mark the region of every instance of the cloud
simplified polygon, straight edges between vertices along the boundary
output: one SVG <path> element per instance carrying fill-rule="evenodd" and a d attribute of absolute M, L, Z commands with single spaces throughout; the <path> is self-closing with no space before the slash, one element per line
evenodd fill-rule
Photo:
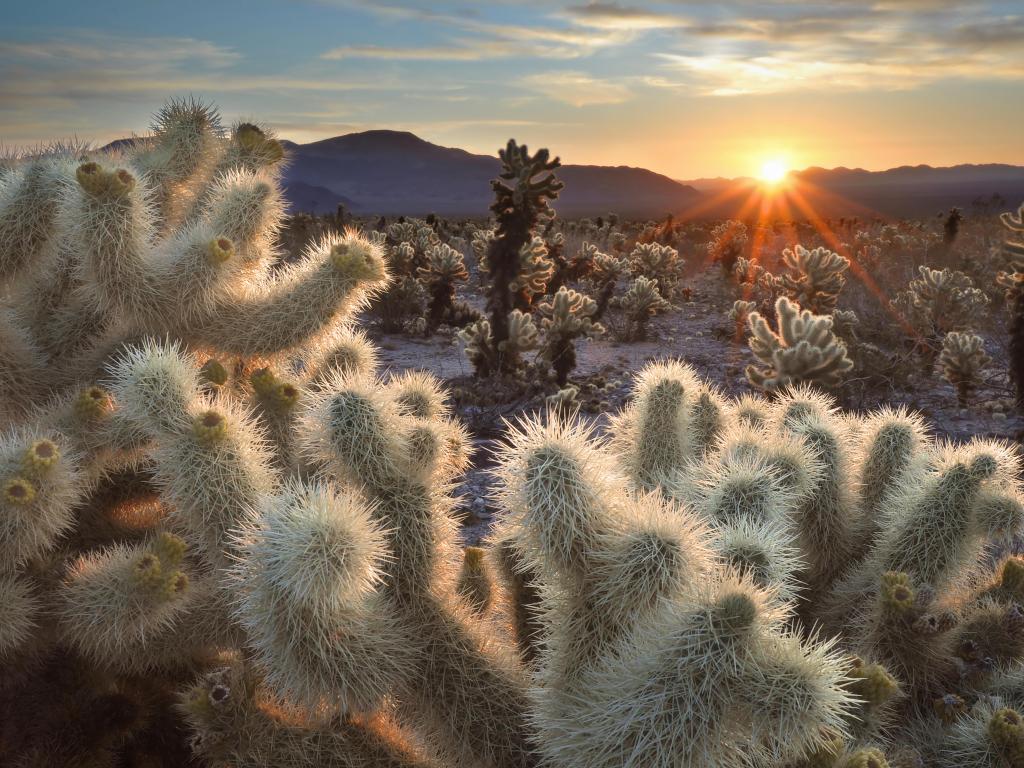
<path fill-rule="evenodd" d="M 485 51 L 478 48 L 451 46 L 441 46 L 421 48 L 393 47 L 370 45 L 352 45 L 339 47 L 326 52 L 319 57 L 325 60 L 364 59 L 378 59 L 394 61 L 459 61 L 478 60 L 485 57 Z"/>
<path fill-rule="evenodd" d="M 536 74 L 524 78 L 521 82 L 525 87 L 550 99 L 569 104 L 575 107 L 616 104 L 627 101 L 630 97 L 630 89 L 624 84 L 595 78 L 583 72 L 562 71 Z"/>
<path fill-rule="evenodd" d="M 1024 76 L 1024 62 L 999 62 L 984 58 L 910 57 L 891 57 L 874 60 L 827 61 L 809 56 L 789 52 L 768 56 L 690 56 L 670 54 L 657 54 L 670 68 L 690 74 L 692 84 L 700 93 L 715 96 L 762 95 L 815 90 L 833 91 L 905 90 L 940 80 L 961 78 L 1013 80 Z"/>
<path fill-rule="evenodd" d="M 625 30 L 644 30 L 673 28 L 683 26 L 686 22 L 683 18 L 673 14 L 651 12 L 643 9 L 625 7 L 617 3 L 590 2 L 584 5 L 571 6 L 565 9 L 562 16 L 585 26 L 602 29 Z"/>
<path fill-rule="evenodd" d="M 237 52 L 207 41 L 190 38 L 166 37 L 112 37 L 82 30 L 72 37 L 31 42 L 0 40 L 0 62 L 16 60 L 32 62 L 35 66 L 84 64 L 170 66 L 188 63 L 212 67 L 224 67 L 237 63 L 242 57 Z"/>

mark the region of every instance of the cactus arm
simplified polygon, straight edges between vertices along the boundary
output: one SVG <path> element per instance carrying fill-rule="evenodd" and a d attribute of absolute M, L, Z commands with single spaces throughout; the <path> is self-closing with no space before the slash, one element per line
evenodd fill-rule
<path fill-rule="evenodd" d="M 326 334 L 366 300 L 370 294 L 384 285 L 387 279 L 381 248 L 353 234 L 338 238 L 330 238 L 314 247 L 303 262 L 286 270 L 254 293 L 221 299 L 213 313 L 187 330 L 198 340 L 230 353 L 246 356 L 278 354 L 311 342 Z"/>

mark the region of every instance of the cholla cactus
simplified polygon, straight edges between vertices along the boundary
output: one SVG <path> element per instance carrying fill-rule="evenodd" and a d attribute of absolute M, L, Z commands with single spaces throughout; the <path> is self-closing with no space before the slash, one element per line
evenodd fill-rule
<path fill-rule="evenodd" d="M 569 373 L 575 368 L 576 358 L 574 343 L 576 338 L 597 336 L 604 332 L 603 326 L 592 319 L 597 309 L 596 303 L 589 297 L 563 286 L 549 301 L 539 306 L 539 310 L 543 317 L 541 324 L 544 335 L 542 354 L 554 370 L 559 387 L 566 386 Z"/>
<path fill-rule="evenodd" d="M 756 311 L 758 306 L 755 302 L 746 301 L 741 299 L 735 301 L 727 314 L 732 326 L 735 330 L 734 334 L 736 338 L 741 338 L 745 330 L 748 326 L 748 321 L 750 314 Z"/>
<path fill-rule="evenodd" d="M 659 295 L 668 300 L 676 295 L 682 276 L 685 263 L 674 248 L 654 242 L 636 244 L 628 259 L 630 272 L 637 277 L 644 277 L 656 282 Z"/>
<path fill-rule="evenodd" d="M 820 246 L 810 251 L 798 244 L 792 249 L 783 250 L 783 262 L 790 272 L 779 277 L 781 287 L 793 301 L 815 314 L 827 314 L 835 310 L 838 296 L 846 282 L 845 274 L 850 264 L 849 259 Z"/>
<path fill-rule="evenodd" d="M 478 319 L 459 332 L 459 337 L 465 344 L 466 353 L 478 376 L 486 377 L 503 370 L 511 372 L 518 372 L 523 366 L 522 354 L 538 347 L 538 332 L 532 317 L 514 309 L 508 318 L 508 338 L 500 344 L 496 344 L 493 338 L 489 321 L 485 319 Z"/>
<path fill-rule="evenodd" d="M 315 337 L 262 354 L 240 355 L 184 337 L 121 344 L 100 380 L 58 396 L 36 389 L 26 412 L 0 434 L 0 763 L 7 765 L 210 765 L 536 768 L 748 768 L 752 765 L 878 768 L 912 751 L 940 767 L 1017 765 L 1021 754 L 1024 568 L 1017 557 L 998 556 L 1024 529 L 1017 451 L 999 442 L 936 445 L 906 413 L 842 414 L 829 398 L 804 387 L 733 403 L 678 361 L 655 364 L 639 374 L 633 403 L 612 421 L 610 441 L 570 416 L 525 418 L 494 455 L 500 521 L 486 550 L 461 548 L 450 490 L 469 462 L 468 432 L 452 417 L 439 382 L 424 373 L 378 378 L 366 340 L 344 326 L 350 314 L 383 280 L 379 245 L 351 235 L 338 238 L 321 260 L 276 278 L 296 296 L 242 294 L 267 306 L 268 333 L 281 334 L 283 307 L 295 302 L 336 302 L 329 323 L 297 318 Z M 89 192 L 136 210 L 128 178 L 100 167 L 83 171 Z M 504 351 L 518 354 L 537 339 L 530 316 L 511 311 Z M 191 189 L 152 212 L 156 228 L 206 203 Z M 236 155 L 274 157 L 266 134 L 244 126 Z M 80 284 L 130 307 L 138 298 L 103 286 L 98 270 Z M 84 250 L 113 274 L 127 267 L 125 254 Z M 197 166 L 178 156 L 161 164 L 171 179 Z M 217 241 L 194 255 L 220 260 L 230 249 Z"/>
<path fill-rule="evenodd" d="M 810 382 L 828 388 L 835 387 L 842 382 L 842 378 L 853 366 L 846 353 L 846 345 L 832 333 L 832 318 L 828 316 L 817 316 L 784 297 L 780 297 L 775 304 L 778 330 L 774 332 L 759 312 L 751 313 L 748 320 L 752 335 L 749 340 L 751 349 L 766 368 L 760 369 L 749 365 L 746 370 L 747 378 L 756 386 L 771 391 L 780 390 L 795 384 Z"/>
<path fill-rule="evenodd" d="M 486 250 L 486 269 L 492 281 L 488 302 L 491 352 L 477 355 L 470 359 L 490 361 L 485 368 L 474 367 L 478 375 L 515 370 L 516 358 L 502 353 L 510 339 L 512 309 L 521 311 L 528 310 L 531 296 L 543 293 L 542 278 L 545 285 L 550 276 L 551 265 L 543 257 L 544 240 L 537 241 L 532 231 L 537 224 L 551 215 L 549 201 L 555 199 L 563 186 L 552 173 L 561 164 L 557 158 L 553 159 L 545 148 L 531 156 L 526 148 L 510 140 L 506 148 L 499 153 L 503 168 L 499 178 L 491 183 L 496 198 L 491 208 L 497 220 L 497 229 Z M 486 336 L 477 333 L 477 338 L 482 344 Z"/>
<path fill-rule="evenodd" d="M 466 281 L 469 275 L 464 263 L 463 255 L 449 245 L 438 243 L 430 248 L 426 254 L 427 264 L 418 270 L 420 279 L 426 284 L 430 296 L 427 319 L 429 328 L 434 329 L 447 317 L 451 317 L 454 307 L 456 283 Z"/>
<path fill-rule="evenodd" d="M 981 289 L 975 288 L 970 278 L 962 272 L 946 269 L 934 270 L 922 265 L 919 269 L 920 279 L 911 281 L 907 290 L 899 294 L 893 303 L 903 312 L 907 321 L 929 342 L 937 343 L 940 338 L 950 331 L 964 331 L 972 327 L 978 315 L 990 303 L 988 298 Z"/>
<path fill-rule="evenodd" d="M 945 336 L 938 362 L 947 380 L 957 388 L 958 403 L 962 407 L 966 407 L 972 392 L 976 387 L 981 371 L 991 360 L 984 348 L 984 340 L 979 336 L 970 333 L 950 332 Z"/>
<path fill-rule="evenodd" d="M 1 316 L 0 382 L 13 386 L 0 418 L 8 422 L 25 413 L 25 403 L 71 396 L 95 382 L 112 350 L 146 334 L 170 336 L 196 348 L 214 349 L 225 358 L 299 358 L 316 350 L 387 278 L 380 249 L 354 232 L 330 235 L 310 246 L 301 262 L 277 270 L 274 244 L 282 212 L 277 176 L 284 154 L 279 143 L 259 126 L 241 122 L 225 139 L 213 110 L 193 102 L 173 102 L 158 115 L 153 138 L 138 143 L 125 154 L 86 152 L 82 158 L 63 155 L 27 159 L 4 179 L 0 202 L 0 231 L 5 232 L 2 275 L 13 308 Z"/>
<path fill-rule="evenodd" d="M 649 279 L 642 275 L 634 279 L 627 292 L 621 296 L 612 300 L 612 305 L 622 309 L 626 317 L 627 327 L 624 335 L 627 339 L 636 340 L 645 340 L 647 333 L 647 324 L 651 317 L 666 312 L 671 308 L 671 304 L 663 298 L 658 288 L 658 281 Z"/>
<path fill-rule="evenodd" d="M 741 255 L 748 240 L 747 227 L 743 222 L 732 220 L 719 223 L 711 232 L 711 238 L 707 245 L 707 250 L 710 260 L 718 262 L 725 277 L 731 277 L 736 264 Z"/>
<path fill-rule="evenodd" d="M 582 249 L 587 253 L 591 266 L 590 270 L 585 279 L 593 286 L 596 299 L 597 307 L 595 318 L 599 319 L 603 316 L 613 297 L 618 280 L 629 269 L 626 260 L 601 252 L 595 244 L 584 243 Z"/>
<path fill-rule="evenodd" d="M 529 311 L 535 297 L 544 295 L 549 281 L 554 273 L 554 265 L 548 257 L 547 245 L 541 236 L 535 236 L 520 249 L 518 272 L 509 285 L 515 296 L 515 308 L 524 312 Z"/>
<path fill-rule="evenodd" d="M 1001 220 L 1005 227 L 1013 233 L 1014 238 L 1005 242 L 1005 249 L 1009 258 L 1010 272 L 1000 272 L 998 281 L 1007 288 L 1007 300 L 1010 305 L 1011 315 L 1009 353 L 1010 351 L 1010 374 L 1016 388 L 1017 408 L 1024 408 L 1024 286 L 1024 244 L 1019 233 L 1024 233 L 1024 204 L 1022 204 L 1015 215 L 1011 213 L 1001 213 Z"/>
<path fill-rule="evenodd" d="M 780 283 L 778 278 L 755 261 L 741 256 L 737 259 L 732 271 L 732 275 L 737 284 L 742 300 L 753 301 L 761 312 L 770 309 L 780 289 Z"/>

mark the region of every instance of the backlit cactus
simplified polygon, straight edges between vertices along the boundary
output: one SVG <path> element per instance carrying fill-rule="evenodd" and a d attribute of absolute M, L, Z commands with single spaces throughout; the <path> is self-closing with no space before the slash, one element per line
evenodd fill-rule
<path fill-rule="evenodd" d="M 991 361 L 984 348 L 983 339 L 975 334 L 954 332 L 945 335 L 938 361 L 946 379 L 956 387 L 958 402 L 961 407 L 966 407 L 972 392 L 978 383 L 982 369 Z"/>
<path fill-rule="evenodd" d="M 770 391 L 782 389 L 795 384 L 809 382 L 828 388 L 835 387 L 843 381 L 843 375 L 852 369 L 854 363 L 847 357 L 845 344 L 832 333 L 832 317 L 815 315 L 810 310 L 803 310 L 785 297 L 780 297 L 775 305 L 778 330 L 774 332 L 759 312 L 750 313 L 748 321 L 752 335 L 749 340 L 751 349 L 765 367 L 747 366 L 747 377 L 754 385 Z"/>
<path fill-rule="evenodd" d="M 623 309 L 628 325 L 625 335 L 629 340 L 644 340 L 647 336 L 647 325 L 651 317 L 667 311 L 672 305 L 659 293 L 658 281 L 640 275 L 634 279 L 627 290 L 622 296 L 612 300 L 613 305 Z"/>
<path fill-rule="evenodd" d="M 0 763 L 16 765 L 171 765 L 196 764 L 288 768 L 303 766 L 533 768 L 842 768 L 1018 766 L 1024 754 L 1024 566 L 1013 548 L 1024 527 L 1019 452 L 998 440 L 937 443 L 918 417 L 898 409 L 848 414 L 809 384 L 837 385 L 850 366 L 831 322 L 780 298 L 778 334 L 752 311 L 753 349 L 765 365 L 750 377 L 771 395 L 731 399 L 679 360 L 650 364 L 637 375 L 628 406 L 593 424 L 576 414 L 574 386 L 548 399 L 549 413 L 516 418 L 491 460 L 497 520 L 481 547 L 460 542 L 455 485 L 470 462 L 470 433 L 454 418 L 439 380 L 418 371 L 379 376 L 374 345 L 349 325 L 353 313 L 388 282 L 388 265 L 420 273 L 443 305 L 463 273 L 461 254 L 422 221 L 393 222 L 374 238 L 347 231 L 316 239 L 295 265 L 275 265 L 281 146 L 265 128 L 243 121 L 224 136 L 211 109 L 183 101 L 159 114 L 154 137 L 125 153 L 28 160 L 0 178 L 0 273 L 12 304 L 0 314 L 0 385 L 5 386 L 0 447 Z M 550 174 L 556 162 L 509 144 L 497 193 L 498 234 L 474 239 L 495 281 L 490 318 L 467 325 L 463 337 L 479 373 L 520 371 L 534 349 L 566 379 L 573 339 L 598 332 L 600 305 L 563 285 L 544 302 L 550 250 L 566 243 L 540 227 L 559 185 Z M 585 250 L 591 280 L 612 287 L 627 263 L 594 248 Z M 639 250 L 645 268 L 679 277 L 678 251 L 652 240 Z M 602 223 L 579 229 L 620 254 L 634 246 Z M 842 268 L 802 286 L 827 304 Z M 655 281 L 639 274 L 646 309 L 668 306 Z M 671 222 L 639 234 L 666 239 L 678 231 Z"/>
<path fill-rule="evenodd" d="M 792 249 L 786 249 L 782 254 L 783 262 L 790 272 L 779 276 L 780 286 L 794 302 L 815 314 L 827 314 L 835 310 L 838 297 L 846 281 L 846 273 L 850 263 L 848 259 L 823 247 L 810 250 L 798 244 Z"/>
<path fill-rule="evenodd" d="M 550 301 L 540 305 L 538 308 L 543 317 L 541 324 L 544 333 L 543 354 L 555 373 L 557 383 L 561 386 L 566 385 L 569 373 L 575 368 L 576 358 L 574 342 L 576 338 L 597 336 L 604 332 L 603 326 L 592 319 L 597 310 L 597 304 L 589 297 L 563 286 L 552 297 Z"/>

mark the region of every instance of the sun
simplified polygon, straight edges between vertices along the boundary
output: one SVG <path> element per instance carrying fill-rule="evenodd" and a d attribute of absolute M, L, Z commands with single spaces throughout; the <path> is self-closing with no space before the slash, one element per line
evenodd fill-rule
<path fill-rule="evenodd" d="M 784 160 L 780 158 L 772 158 L 764 162 L 761 168 L 760 175 L 760 179 L 764 182 L 770 184 L 776 184 L 782 181 L 786 176 L 788 172 L 787 166 Z"/>

